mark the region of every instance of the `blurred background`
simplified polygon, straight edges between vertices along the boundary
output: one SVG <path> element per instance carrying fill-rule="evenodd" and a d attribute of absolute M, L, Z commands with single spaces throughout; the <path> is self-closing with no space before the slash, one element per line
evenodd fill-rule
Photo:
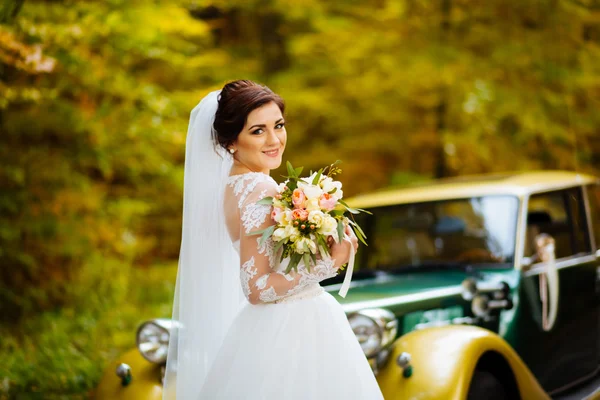
<path fill-rule="evenodd" d="M 135 328 L 144 319 L 170 316 L 181 231 L 184 150 L 189 112 L 205 94 L 234 79 L 253 79 L 267 85 L 286 100 L 289 141 L 284 159 L 313 170 L 340 159 L 346 196 L 389 186 L 452 176 L 516 170 L 561 169 L 600 174 L 600 0 L 296 0 L 165 1 L 135 0 L 67 1 L 2 0 L 0 12 L 0 398 L 89 398 L 109 361 L 135 344 Z"/>

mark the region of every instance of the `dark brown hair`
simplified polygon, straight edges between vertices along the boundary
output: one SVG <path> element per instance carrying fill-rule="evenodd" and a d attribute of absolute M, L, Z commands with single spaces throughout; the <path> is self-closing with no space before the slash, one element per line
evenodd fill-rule
<path fill-rule="evenodd" d="M 266 86 L 257 83 L 249 80 L 238 80 L 227 83 L 223 88 L 219 96 L 217 109 L 213 126 L 214 141 L 224 148 L 226 148 L 236 141 L 244 126 L 250 112 L 262 106 L 271 102 L 275 102 L 283 115 L 285 107 L 283 99 Z"/>

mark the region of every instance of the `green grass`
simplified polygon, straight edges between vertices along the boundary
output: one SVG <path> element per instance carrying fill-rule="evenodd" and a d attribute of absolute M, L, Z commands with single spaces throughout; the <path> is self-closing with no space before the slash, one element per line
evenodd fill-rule
<path fill-rule="evenodd" d="M 116 261 L 98 259 L 83 267 L 80 279 L 71 286 L 69 296 L 73 301 L 69 306 L 49 312 L 23 318 L 19 323 L 11 326 L 0 325 L 0 399 L 86 399 L 91 397 L 105 367 L 123 351 L 135 346 L 135 332 L 138 325 L 145 320 L 157 317 L 170 317 L 177 264 L 158 265 L 145 269 L 136 269 Z"/>

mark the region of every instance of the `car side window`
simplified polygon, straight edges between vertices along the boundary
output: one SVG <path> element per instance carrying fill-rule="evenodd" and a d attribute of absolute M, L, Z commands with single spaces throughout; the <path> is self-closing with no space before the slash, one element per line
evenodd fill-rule
<path fill-rule="evenodd" d="M 595 240 L 596 245 L 596 249 L 600 249 L 600 184 L 595 184 L 587 187 L 588 200 L 590 208 L 591 224 L 593 229 Z"/>
<path fill-rule="evenodd" d="M 549 192 L 533 195 L 529 199 L 527 218 L 527 224 L 525 256 L 533 256 L 535 252 L 534 240 L 537 234 L 546 233 L 552 236 L 556 243 L 556 258 L 563 258 L 572 256 L 576 254 L 587 253 L 591 251 L 590 239 L 588 233 L 584 206 L 582 200 L 582 192 L 580 188 L 571 188 L 571 189 Z"/>

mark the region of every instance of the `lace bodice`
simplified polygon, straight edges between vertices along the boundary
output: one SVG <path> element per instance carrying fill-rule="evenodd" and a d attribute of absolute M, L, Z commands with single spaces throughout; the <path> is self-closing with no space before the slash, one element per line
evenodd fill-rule
<path fill-rule="evenodd" d="M 270 217 L 272 209 L 269 205 L 256 204 L 257 201 L 267 196 L 272 196 L 276 194 L 277 184 L 270 176 L 263 173 L 250 172 L 245 174 L 229 176 L 228 185 L 236 199 L 239 212 L 238 229 L 230 229 L 234 232 L 239 230 L 239 237 L 234 239 L 233 245 L 240 255 L 240 278 L 244 294 L 252 304 L 279 302 L 294 298 L 300 298 L 304 295 L 315 294 L 322 292 L 319 282 L 336 275 L 337 270 L 332 259 L 320 260 L 308 271 L 302 262 L 298 266 L 298 272 L 292 271 L 286 275 L 285 269 L 289 260 L 285 259 L 279 264 L 279 256 L 273 252 L 273 242 L 270 238 L 260 247 L 260 235 L 247 236 L 251 232 L 265 229 L 276 223 Z"/>

